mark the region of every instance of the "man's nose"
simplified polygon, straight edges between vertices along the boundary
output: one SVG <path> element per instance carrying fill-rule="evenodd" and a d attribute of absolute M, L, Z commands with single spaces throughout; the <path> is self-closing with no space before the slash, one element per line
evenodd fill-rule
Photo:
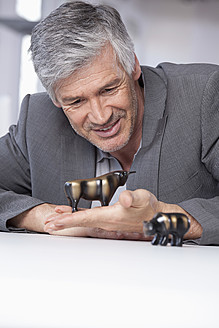
<path fill-rule="evenodd" d="M 88 117 L 91 122 L 95 124 L 102 125 L 106 123 L 110 117 L 112 113 L 112 109 L 111 111 L 110 107 L 105 107 L 104 105 L 99 98 L 95 98 L 95 99 L 90 100 L 89 104 L 90 106 L 89 110 Z"/>

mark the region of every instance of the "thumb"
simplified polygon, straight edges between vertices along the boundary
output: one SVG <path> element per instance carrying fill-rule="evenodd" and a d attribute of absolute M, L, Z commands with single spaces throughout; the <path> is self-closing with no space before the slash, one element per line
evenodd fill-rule
<path fill-rule="evenodd" d="M 135 192 L 128 190 L 126 190 L 122 192 L 119 197 L 119 201 L 121 205 L 125 208 L 128 208 L 132 206 L 133 204 L 134 198 L 133 193 Z"/>
<path fill-rule="evenodd" d="M 152 196 L 154 197 L 150 192 L 144 189 L 137 189 L 133 191 L 127 190 L 125 191 L 120 194 L 119 201 L 122 206 L 126 208 L 133 207 L 138 208 L 136 207 L 141 207 L 145 206 Z"/>

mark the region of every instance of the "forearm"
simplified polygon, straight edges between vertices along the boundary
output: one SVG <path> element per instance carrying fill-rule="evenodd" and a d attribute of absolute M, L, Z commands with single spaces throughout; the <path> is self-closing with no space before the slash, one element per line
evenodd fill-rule
<path fill-rule="evenodd" d="M 181 207 L 179 205 L 173 204 L 169 204 L 160 202 L 161 210 L 162 212 L 167 213 L 182 213 L 186 215 L 189 218 L 190 222 L 190 227 L 189 231 L 185 234 L 184 238 L 187 239 L 196 239 L 201 237 L 203 230 L 202 226 L 201 225 L 192 215 L 187 212 Z"/>
<path fill-rule="evenodd" d="M 178 205 L 195 218 L 203 228 L 203 232 L 200 239 L 198 243 L 202 245 L 219 245 L 219 215 L 218 217 L 219 209 L 219 196 L 209 199 L 197 198 L 184 201 Z"/>

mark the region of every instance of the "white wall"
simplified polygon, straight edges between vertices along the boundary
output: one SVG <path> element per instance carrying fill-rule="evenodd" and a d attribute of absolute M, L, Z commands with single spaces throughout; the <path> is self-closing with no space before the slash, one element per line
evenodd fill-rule
<path fill-rule="evenodd" d="M 219 32 L 219 1 L 215 0 L 202 1 L 176 0 L 135 0 L 131 1 L 121 0 L 111 0 L 110 3 L 114 4 L 121 14 L 136 45 L 136 52 L 142 64 L 155 65 L 164 61 L 170 61 L 178 63 L 197 62 L 204 62 L 219 63 L 219 44 L 218 40 Z"/>
<path fill-rule="evenodd" d="M 117 8 L 126 24 L 129 32 L 133 39 L 136 47 L 136 52 L 141 64 L 156 66 L 159 62 L 168 61 L 179 63 L 198 62 L 209 62 L 219 64 L 219 44 L 218 40 L 219 30 L 219 1 L 215 0 L 196 0 L 191 1 L 187 0 L 109 0 L 99 2 L 111 4 Z M 1 77 L 0 82 L 0 135 L 6 132 L 8 124 L 15 123 L 17 119 L 18 107 L 18 82 L 19 66 L 19 46 L 20 42 L 19 35 L 5 28 L 0 25 L 0 73 Z M 47 15 L 50 11 L 65 1 L 57 0 L 43 0 L 42 6 L 43 16 Z M 15 0 L 0 0 L 0 16 L 7 14 L 9 4 L 13 3 Z M 95 3 L 99 0 L 89 0 Z M 30 92 L 27 89 L 24 93 Z"/>
<path fill-rule="evenodd" d="M 0 135 L 6 132 L 8 124 L 15 123 L 17 116 L 17 109 L 18 111 L 17 101 L 19 93 L 19 85 L 20 63 L 20 50 L 21 42 L 22 38 L 20 34 L 14 32 L 10 29 L 0 25 Z M 0 17 L 14 17 L 16 16 L 14 8 L 15 1 L 13 0 L 8 1 L 0 0 Z"/>

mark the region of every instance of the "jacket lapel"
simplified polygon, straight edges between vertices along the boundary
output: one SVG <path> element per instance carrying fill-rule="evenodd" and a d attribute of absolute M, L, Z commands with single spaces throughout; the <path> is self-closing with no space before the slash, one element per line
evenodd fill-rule
<path fill-rule="evenodd" d="M 167 119 L 167 116 L 165 112 L 165 107 L 167 94 L 167 90 L 165 78 L 161 69 L 154 69 L 142 67 L 142 71 L 144 80 L 145 91 L 145 110 L 143 124 L 142 147 L 136 156 L 131 169 L 136 171 L 136 174 L 130 175 L 130 176 L 127 182 L 127 188 L 132 190 L 140 188 L 143 188 L 148 190 L 158 197 L 158 188 L 159 164 L 160 152 Z"/>

